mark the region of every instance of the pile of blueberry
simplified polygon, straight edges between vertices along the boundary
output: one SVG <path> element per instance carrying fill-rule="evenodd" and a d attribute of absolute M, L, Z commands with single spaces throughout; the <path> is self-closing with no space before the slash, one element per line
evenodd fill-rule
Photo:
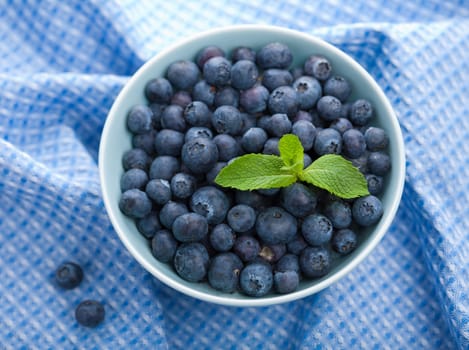
<path fill-rule="evenodd" d="M 292 52 L 285 44 L 273 42 L 256 51 L 249 47 L 239 47 L 227 53 L 215 45 L 202 48 L 193 61 L 181 60 L 170 64 L 164 77 L 156 77 L 148 81 L 144 92 L 148 103 L 133 106 L 127 114 L 127 126 L 132 135 L 132 148 L 125 153 L 122 160 L 124 172 L 121 178 L 120 210 L 135 221 L 139 232 L 148 239 L 155 259 L 171 265 L 180 277 L 191 282 L 206 282 L 214 289 L 228 293 L 238 291 L 250 296 L 263 296 L 270 292 L 289 293 L 296 290 L 301 280 L 318 278 L 328 274 L 333 259 L 354 251 L 361 228 L 376 224 L 384 212 L 379 196 L 383 189 L 383 178 L 390 170 L 390 159 L 387 153 L 388 138 L 384 130 L 370 125 L 374 115 L 372 103 L 365 99 L 350 100 L 352 84 L 343 77 L 333 74 L 331 64 L 326 57 L 312 54 L 301 67 L 291 67 L 293 60 Z M 305 150 L 304 161 L 305 167 L 321 155 L 333 153 L 339 154 L 352 161 L 366 177 L 370 195 L 352 200 L 344 200 L 311 186 L 298 182 L 286 188 L 245 191 L 219 187 L 214 181 L 219 171 L 233 159 L 247 153 L 278 154 L 278 139 L 288 133 L 297 135 Z"/>

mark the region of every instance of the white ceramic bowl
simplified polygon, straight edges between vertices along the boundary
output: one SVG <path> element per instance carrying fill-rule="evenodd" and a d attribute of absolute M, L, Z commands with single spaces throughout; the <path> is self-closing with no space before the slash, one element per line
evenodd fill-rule
<path fill-rule="evenodd" d="M 108 115 L 102 134 L 99 152 L 99 164 L 100 178 L 105 206 L 113 226 L 124 245 L 140 264 L 154 276 L 167 285 L 183 293 L 202 300 L 220 304 L 236 306 L 264 306 L 296 300 L 318 292 L 336 282 L 360 263 L 378 244 L 391 224 L 399 205 L 403 189 L 405 174 L 405 156 L 403 139 L 398 121 L 387 98 L 372 77 L 353 59 L 335 47 L 318 38 L 299 32 L 277 27 L 253 25 L 243 25 L 212 30 L 190 37 L 163 50 L 143 65 L 128 81 L 116 99 Z M 120 211 L 118 205 L 120 194 L 120 178 L 123 172 L 121 159 L 124 152 L 131 148 L 131 136 L 126 127 L 126 117 L 130 108 L 134 105 L 146 102 L 144 91 L 145 84 L 152 78 L 164 75 L 169 63 L 179 59 L 193 59 L 198 51 L 205 46 L 216 45 L 228 52 L 237 46 L 250 46 L 257 49 L 270 42 L 283 42 L 289 46 L 294 56 L 293 66 L 300 64 L 311 54 L 322 54 L 330 60 L 335 74 L 343 75 L 352 83 L 353 93 L 352 98 L 365 98 L 371 101 L 375 110 L 375 117 L 372 124 L 386 130 L 390 140 L 389 152 L 392 164 L 392 169 L 385 182 L 386 189 L 381 197 L 384 209 L 383 217 L 377 225 L 359 234 L 359 244 L 356 250 L 333 265 L 332 270 L 322 278 L 301 282 L 299 289 L 293 293 L 284 295 L 272 294 L 259 298 L 248 297 L 239 293 L 229 294 L 218 292 L 204 283 L 190 283 L 180 278 L 171 267 L 156 260 L 152 255 L 148 242 L 137 230 L 133 220 L 123 215 Z"/>

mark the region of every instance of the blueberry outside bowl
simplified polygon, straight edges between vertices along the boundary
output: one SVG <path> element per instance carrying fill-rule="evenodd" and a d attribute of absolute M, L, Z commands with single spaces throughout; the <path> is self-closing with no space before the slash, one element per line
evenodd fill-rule
<path fill-rule="evenodd" d="M 398 121 L 387 98 L 374 80 L 357 62 L 335 47 L 318 38 L 306 34 L 283 28 L 259 25 L 244 25 L 217 29 L 205 32 L 186 39 L 163 50 L 143 65 L 128 81 L 116 99 L 109 113 L 102 133 L 99 154 L 99 168 L 103 197 L 106 209 L 113 226 L 124 245 L 135 259 L 156 278 L 167 285 L 185 294 L 205 301 L 232 306 L 264 306 L 292 301 L 318 292 L 338 281 L 360 263 L 378 244 L 390 226 L 398 208 L 403 190 L 405 174 L 405 156 L 403 139 Z M 260 298 L 249 297 L 239 293 L 229 294 L 216 291 L 205 283 L 190 283 L 180 278 L 169 265 L 161 263 L 154 258 L 147 240 L 137 231 L 134 221 L 121 213 L 118 206 L 120 194 L 120 178 L 123 172 L 121 159 L 124 152 L 131 148 L 131 135 L 126 126 L 126 116 L 131 107 L 140 103 L 146 103 L 144 92 L 145 84 L 152 78 L 164 75 L 169 64 L 178 59 L 193 59 L 198 51 L 205 46 L 216 45 L 228 52 L 238 46 L 250 46 L 257 49 L 270 42 L 283 42 L 289 46 L 294 56 L 293 66 L 300 64 L 311 54 L 322 54 L 330 60 L 334 73 L 345 76 L 352 84 L 353 93 L 351 98 L 365 98 L 371 101 L 375 110 L 375 115 L 372 125 L 384 128 L 389 136 L 389 151 L 392 167 L 386 178 L 384 193 L 380 196 L 383 202 L 384 214 L 377 225 L 360 233 L 357 249 L 334 263 L 330 272 L 322 278 L 301 282 L 299 288 L 293 293 L 281 295 L 272 293 Z"/>

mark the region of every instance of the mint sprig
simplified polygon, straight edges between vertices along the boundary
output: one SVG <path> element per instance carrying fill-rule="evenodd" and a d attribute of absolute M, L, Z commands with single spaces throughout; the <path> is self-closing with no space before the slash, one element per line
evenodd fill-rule
<path fill-rule="evenodd" d="M 321 156 L 304 169 L 304 149 L 298 137 L 292 134 L 286 134 L 279 141 L 279 148 L 280 156 L 260 154 L 249 154 L 236 158 L 221 170 L 215 180 L 217 184 L 223 187 L 229 187 L 241 190 L 248 190 L 265 189 L 286 187 L 300 180 L 321 188 L 339 197 L 349 199 L 364 196 L 369 194 L 365 177 L 352 163 L 339 155 L 331 154 Z"/>

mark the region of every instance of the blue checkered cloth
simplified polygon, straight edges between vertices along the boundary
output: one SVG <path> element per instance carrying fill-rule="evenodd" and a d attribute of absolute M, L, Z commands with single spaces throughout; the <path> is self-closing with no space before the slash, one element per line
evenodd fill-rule
<path fill-rule="evenodd" d="M 469 100 L 469 2 L 429 0 L 331 1 L 199 1 L 69 0 L 65 1 L 1 0 L 0 11 L 0 349 L 396 349 L 469 349 Z M 214 27 L 243 23 L 261 23 L 288 27 L 324 38 L 357 59 L 376 79 L 392 103 L 404 133 L 408 165 L 404 195 L 396 217 L 384 239 L 366 260 L 338 283 L 311 297 L 282 305 L 259 308 L 220 307 L 182 295 L 152 278 L 126 251 L 111 226 L 102 202 L 97 167 L 99 137 L 109 108 L 128 77 L 150 57 L 177 40 Z M 105 304 L 106 320 L 94 330 L 78 326 L 74 318 L 74 308 L 84 298 L 98 299 Z M 65 259 L 81 263 L 86 275 L 79 288 L 63 291 L 52 284 L 55 267 Z"/>

